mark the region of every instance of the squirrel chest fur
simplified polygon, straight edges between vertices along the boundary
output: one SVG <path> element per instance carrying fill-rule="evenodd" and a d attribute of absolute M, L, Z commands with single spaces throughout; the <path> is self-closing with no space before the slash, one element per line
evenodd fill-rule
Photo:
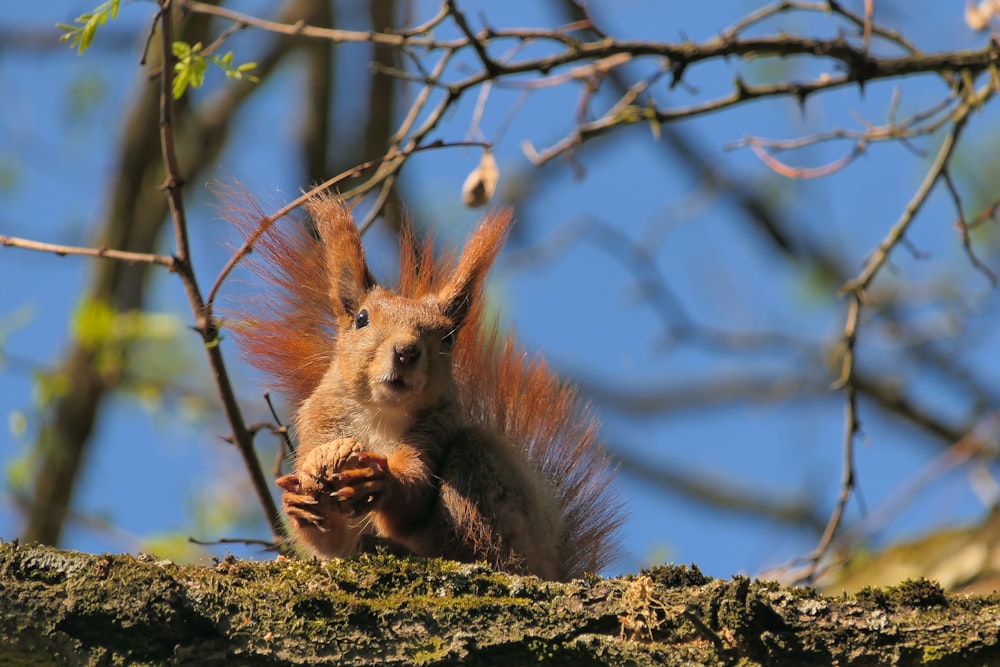
<path fill-rule="evenodd" d="M 276 480 L 295 540 L 319 557 L 348 556 L 374 541 L 417 555 L 486 562 L 503 570 L 562 581 L 598 569 L 613 559 L 622 508 L 608 489 L 610 477 L 594 423 L 569 387 L 550 374 L 540 360 L 528 358 L 513 342 L 482 321 L 482 283 L 505 239 L 512 219 L 508 213 L 492 214 L 479 226 L 458 258 L 435 257 L 430 243 L 418 245 L 408 231 L 402 237 L 399 288 L 393 291 L 377 284 L 368 267 L 356 225 L 341 200 L 322 196 L 306 205 L 315 232 L 285 219 L 261 232 L 256 212 L 237 208 L 232 218 L 247 237 L 256 236 L 253 266 L 264 288 L 236 331 L 249 360 L 267 373 L 297 408 L 294 419 L 297 448 L 292 472 Z"/>

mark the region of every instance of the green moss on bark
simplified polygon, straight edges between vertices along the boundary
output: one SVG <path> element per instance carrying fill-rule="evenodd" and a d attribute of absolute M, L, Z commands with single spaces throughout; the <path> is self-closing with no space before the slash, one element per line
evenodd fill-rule
<path fill-rule="evenodd" d="M 911 582 L 887 591 L 867 590 L 854 597 L 825 597 L 810 589 L 790 589 L 737 576 L 731 581 L 709 579 L 693 568 L 665 566 L 631 577 L 559 584 L 494 572 L 485 566 L 374 554 L 351 560 L 250 562 L 227 558 L 213 567 L 185 566 L 130 555 L 88 555 L 45 548 L 0 544 L 0 666 L 37 664 L 124 665 L 287 665 L 329 663 L 341 665 L 394 664 L 455 665 L 543 663 L 549 665 L 696 664 L 761 665 L 881 664 L 896 661 L 940 665 L 1000 663 L 997 632 L 1000 622 L 998 598 L 945 596 L 932 582 Z"/>

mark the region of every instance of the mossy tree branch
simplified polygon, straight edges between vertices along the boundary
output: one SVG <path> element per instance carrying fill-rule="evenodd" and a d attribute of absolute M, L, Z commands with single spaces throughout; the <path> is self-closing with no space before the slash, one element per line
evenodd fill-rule
<path fill-rule="evenodd" d="M 41 547 L 2 544 L 0 554 L 0 664 L 104 664 L 293 665 L 332 661 L 339 665 L 398 664 L 448 665 L 527 664 L 542 661 L 549 665 L 700 664 L 782 665 L 995 664 L 1000 658 L 1000 597 L 945 595 L 936 584 L 917 580 L 886 591 L 868 589 L 855 596 L 827 597 L 805 588 L 790 589 L 741 577 L 714 581 L 687 567 L 659 567 L 639 577 L 558 584 L 497 573 L 482 566 L 377 555 L 325 563 L 296 561 L 246 562 L 228 558 L 214 567 L 180 566 L 150 557 L 84 554 Z"/>

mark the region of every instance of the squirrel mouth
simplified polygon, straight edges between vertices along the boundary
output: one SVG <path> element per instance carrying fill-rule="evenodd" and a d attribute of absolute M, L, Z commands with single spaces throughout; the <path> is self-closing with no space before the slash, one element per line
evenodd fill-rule
<path fill-rule="evenodd" d="M 410 390 L 411 386 L 397 374 L 392 373 L 381 376 L 377 380 L 378 384 L 395 393 L 401 393 Z"/>

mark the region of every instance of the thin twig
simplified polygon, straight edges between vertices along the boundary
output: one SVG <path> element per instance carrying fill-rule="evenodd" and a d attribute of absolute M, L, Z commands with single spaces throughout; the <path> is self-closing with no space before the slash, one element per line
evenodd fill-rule
<path fill-rule="evenodd" d="M 396 31 L 386 30 L 390 34 L 397 34 L 405 38 L 415 37 L 430 32 L 446 19 L 449 15 L 449 11 L 447 2 L 443 2 L 441 7 L 436 15 L 424 23 L 413 27 Z"/>
<path fill-rule="evenodd" d="M 819 8 L 818 11 L 823 12 L 832 11 L 836 14 L 841 16 L 851 22 L 855 25 L 862 28 L 863 34 L 867 23 L 870 32 L 887 40 L 894 43 L 910 53 L 919 53 L 919 49 L 898 32 L 879 27 L 872 22 L 866 21 L 865 16 L 859 16 L 847 10 L 838 2 L 832 0 L 828 0 L 826 7 Z"/>
<path fill-rule="evenodd" d="M 381 213 L 382 210 L 388 200 L 391 193 L 391 189 L 396 181 L 398 171 L 385 175 L 379 186 L 379 191 L 376 197 L 364 219 L 358 223 L 359 233 L 363 234 L 367 232 Z"/>
<path fill-rule="evenodd" d="M 230 36 L 242 30 L 246 27 L 244 24 L 235 24 L 221 33 L 216 39 L 201 51 L 203 56 L 207 56 L 212 54 L 221 47 Z"/>
<path fill-rule="evenodd" d="M 863 131 L 838 128 L 825 132 L 819 132 L 802 137 L 790 139 L 770 139 L 753 136 L 748 136 L 725 145 L 725 150 L 730 150 L 757 145 L 777 151 L 794 150 L 830 141 L 841 140 L 863 141 L 870 144 L 875 142 L 896 141 L 934 133 L 951 121 L 952 113 L 945 113 L 956 99 L 955 95 L 950 95 L 930 106 L 902 120 L 895 120 L 892 105 L 897 104 L 898 95 L 894 95 L 885 125 L 875 125 L 859 119 L 867 127 Z"/>
<path fill-rule="evenodd" d="M 856 477 L 854 462 L 854 445 L 856 437 L 860 431 L 860 423 L 858 415 L 857 388 L 854 381 L 855 349 L 860 319 L 861 305 L 861 295 L 856 293 L 850 296 L 842 343 L 843 351 L 841 376 L 835 384 L 835 388 L 842 388 L 846 396 L 841 488 L 837 502 L 818 545 L 808 558 L 809 564 L 802 575 L 803 580 L 810 582 L 814 579 L 821 563 L 826 556 L 841 525 L 845 509 L 855 487 Z"/>
<path fill-rule="evenodd" d="M 942 170 L 942 177 L 953 200 L 958 216 L 957 226 L 962 236 L 962 243 L 971 264 L 986 276 L 993 287 L 997 286 L 997 277 L 994 272 L 979 259 L 972 246 L 972 242 L 969 223 L 967 222 L 961 197 L 948 169 Z"/>
<path fill-rule="evenodd" d="M 777 2 L 757 9 L 744 16 L 731 26 L 720 33 L 723 37 L 730 40 L 734 40 L 738 38 L 739 34 L 761 22 L 776 15 L 787 12 L 791 9 L 803 9 L 806 7 L 800 6 L 796 7 L 791 3 L 786 0 L 780 0 Z M 825 9 L 822 5 L 817 5 L 812 9 Z"/>
<path fill-rule="evenodd" d="M 274 477 L 278 477 L 281 473 L 281 464 L 286 457 L 293 455 L 295 450 L 287 428 L 282 422 L 271 400 L 270 393 L 265 391 L 264 399 L 278 427 L 274 432 L 281 435 L 281 442 L 272 471 Z"/>
<path fill-rule="evenodd" d="M 222 7 L 192 0 L 177 0 L 178 4 L 187 11 L 219 17 L 240 25 L 255 27 L 273 33 L 329 40 L 335 42 L 352 42 L 382 44 L 397 46 L 405 44 L 424 46 L 435 46 L 434 40 L 395 33 L 384 33 L 369 31 L 354 31 L 310 26 L 301 21 L 294 24 L 290 24 L 267 20 L 238 12 Z"/>
<path fill-rule="evenodd" d="M 149 264 L 165 266 L 169 271 L 175 271 L 175 258 L 148 253 L 141 253 L 117 250 L 101 247 L 93 248 L 46 243 L 12 236 L 0 235 L 0 246 L 17 247 L 37 251 L 53 253 L 60 256 L 71 255 L 79 255 L 100 257 L 122 261 L 133 264 Z"/>
<path fill-rule="evenodd" d="M 793 167 L 786 165 L 769 154 L 756 141 L 750 144 L 751 148 L 761 161 L 776 173 L 787 178 L 800 179 L 808 179 L 817 178 L 829 175 L 843 169 L 855 159 L 864 153 L 867 147 L 867 142 L 859 141 L 851 152 L 828 164 L 820 167 L 807 168 L 801 167 Z"/>

